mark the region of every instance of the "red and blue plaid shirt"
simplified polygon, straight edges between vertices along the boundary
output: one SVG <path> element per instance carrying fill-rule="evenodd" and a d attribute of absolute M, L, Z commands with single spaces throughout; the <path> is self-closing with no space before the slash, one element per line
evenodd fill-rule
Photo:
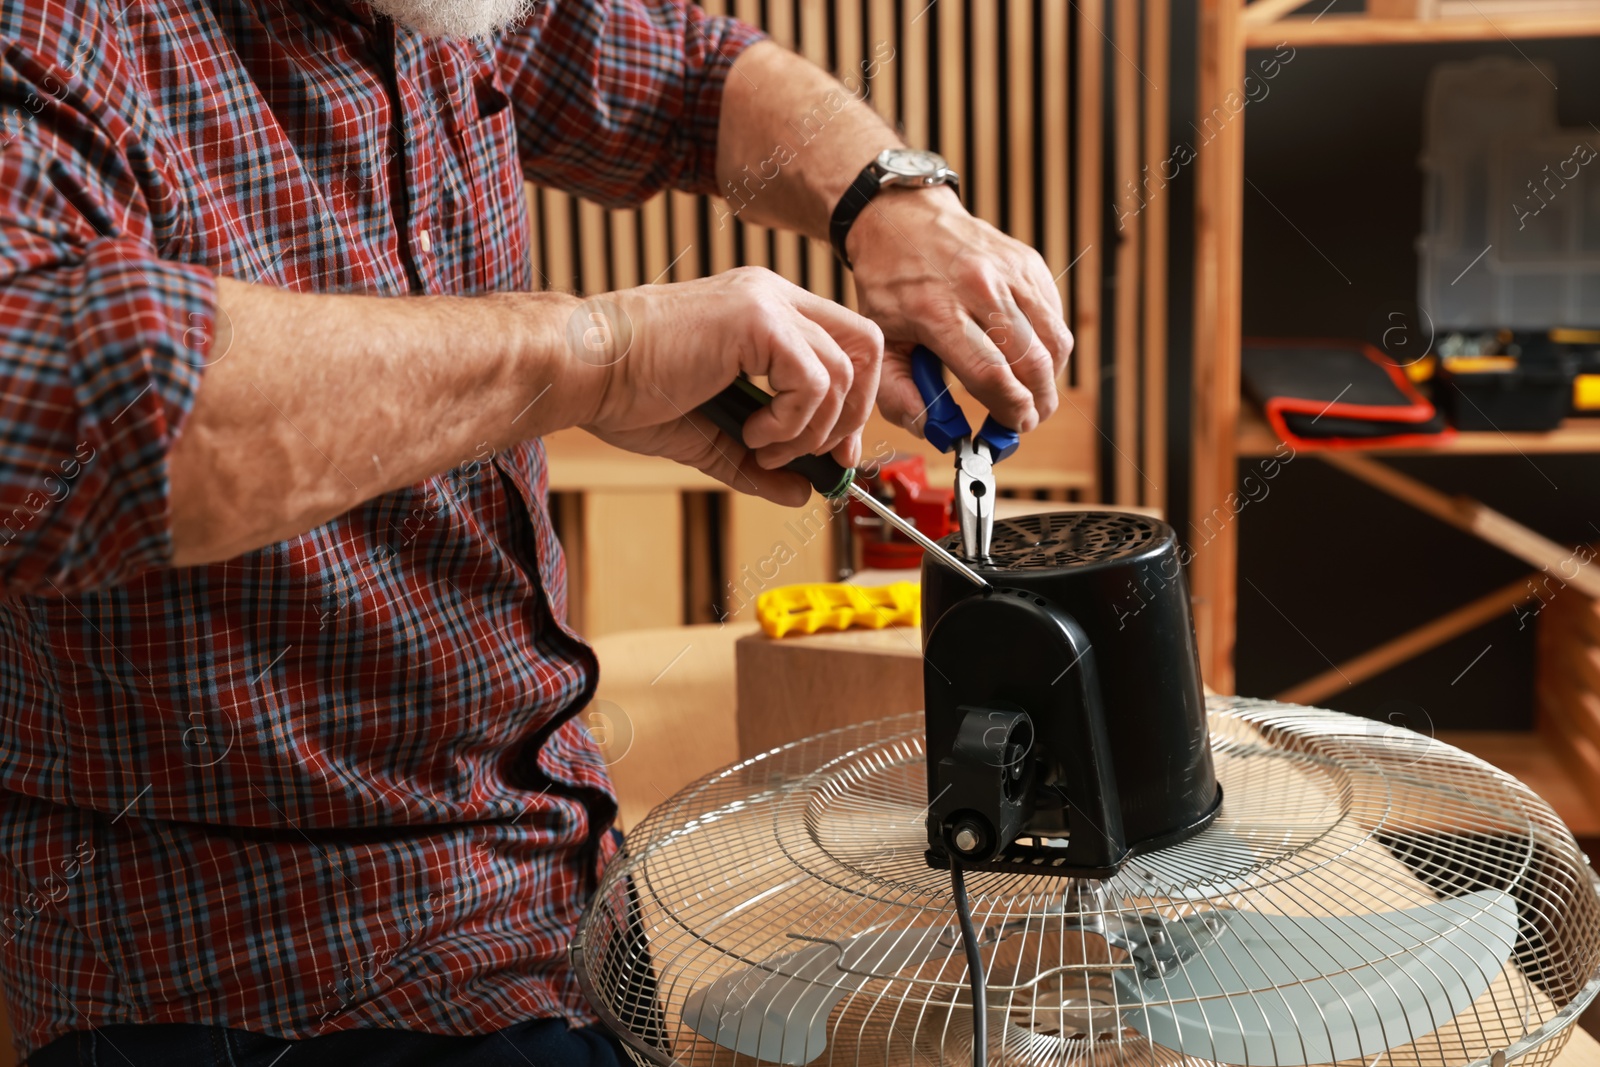
<path fill-rule="evenodd" d="M 602 760 L 573 715 L 594 689 L 594 656 L 565 625 L 564 564 L 547 514 L 544 452 L 537 441 L 493 455 L 486 446 L 447 474 L 373 500 L 304 535 L 217 565 L 172 569 L 166 460 L 212 359 L 217 274 L 300 291 L 457 294 L 531 288 L 523 177 L 612 205 L 635 204 L 664 187 L 710 190 L 723 81 L 755 31 L 676 0 L 548 0 L 521 29 L 479 42 L 422 40 L 357 6 L 297 0 L 8 0 L 0 9 L 0 939 L 0 967 L 19 1048 L 34 1049 L 66 1031 L 107 1023 L 197 1021 L 292 1037 L 370 1026 L 478 1034 L 533 1017 L 592 1019 L 566 963 L 567 942 L 597 872 L 613 850 L 605 831 L 616 811 Z"/>

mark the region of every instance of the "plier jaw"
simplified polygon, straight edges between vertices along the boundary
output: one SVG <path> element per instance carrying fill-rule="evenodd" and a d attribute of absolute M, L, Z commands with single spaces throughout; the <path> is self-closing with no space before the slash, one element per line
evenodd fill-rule
<path fill-rule="evenodd" d="M 988 416 L 977 434 L 973 434 L 970 424 L 944 384 L 943 364 L 935 354 L 919 344 L 911 353 L 911 375 L 927 407 L 923 435 L 943 453 L 955 452 L 957 518 L 966 558 L 982 559 L 990 555 L 996 495 L 993 465 L 1010 456 L 1020 444 L 1017 433 Z"/>
<path fill-rule="evenodd" d="M 983 559 L 989 556 L 993 530 L 996 489 L 992 459 L 986 445 L 974 442 L 970 437 L 961 437 L 957 443 L 955 463 L 958 522 L 963 544 L 963 554 L 970 559 Z"/>

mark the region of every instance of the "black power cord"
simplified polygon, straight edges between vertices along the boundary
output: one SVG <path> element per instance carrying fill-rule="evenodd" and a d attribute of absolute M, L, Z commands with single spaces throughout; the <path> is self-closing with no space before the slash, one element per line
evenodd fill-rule
<path fill-rule="evenodd" d="M 972 921 L 970 904 L 966 890 L 962 868 L 952 859 L 952 886 L 967 964 L 972 1003 L 973 1067 L 986 1067 L 987 1051 L 987 1017 L 984 967 L 979 948 L 978 937 Z"/>

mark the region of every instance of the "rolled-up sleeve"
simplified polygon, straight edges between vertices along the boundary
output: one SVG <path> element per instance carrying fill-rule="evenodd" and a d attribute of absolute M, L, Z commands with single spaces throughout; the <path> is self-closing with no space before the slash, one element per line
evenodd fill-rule
<path fill-rule="evenodd" d="M 171 560 L 168 456 L 196 396 L 215 326 L 215 278 L 208 268 L 161 259 L 154 241 L 162 185 L 134 131 L 86 108 L 83 98 L 48 75 L 23 49 L 0 39 L 0 305 L 0 596 L 80 592 L 119 584 Z"/>
<path fill-rule="evenodd" d="M 528 26 L 500 38 L 498 62 L 515 109 L 521 162 L 526 178 L 613 207 L 634 206 L 665 187 L 707 193 L 714 192 L 717 136 L 724 89 L 735 59 L 763 36 L 760 31 L 729 17 L 711 16 L 694 4 L 675 0 L 556 0 L 542 6 Z"/>

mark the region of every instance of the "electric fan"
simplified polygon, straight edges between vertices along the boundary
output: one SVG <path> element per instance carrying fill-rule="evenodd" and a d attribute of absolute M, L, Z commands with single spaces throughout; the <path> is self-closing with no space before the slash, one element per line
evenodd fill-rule
<path fill-rule="evenodd" d="M 1600 989 L 1600 896 L 1584 855 L 1548 806 L 1514 779 L 1455 748 L 1380 722 L 1274 702 L 1201 697 L 1187 600 L 1170 527 L 1139 516 L 1093 511 L 999 523 L 982 591 L 924 563 L 925 713 L 887 718 L 800 741 L 706 777 L 659 806 L 629 837 L 628 853 L 610 866 L 573 942 L 574 967 L 592 1004 L 639 1064 L 1138 1065 L 1441 1067 L 1544 1067 L 1559 1053 L 1571 1024 Z"/>

